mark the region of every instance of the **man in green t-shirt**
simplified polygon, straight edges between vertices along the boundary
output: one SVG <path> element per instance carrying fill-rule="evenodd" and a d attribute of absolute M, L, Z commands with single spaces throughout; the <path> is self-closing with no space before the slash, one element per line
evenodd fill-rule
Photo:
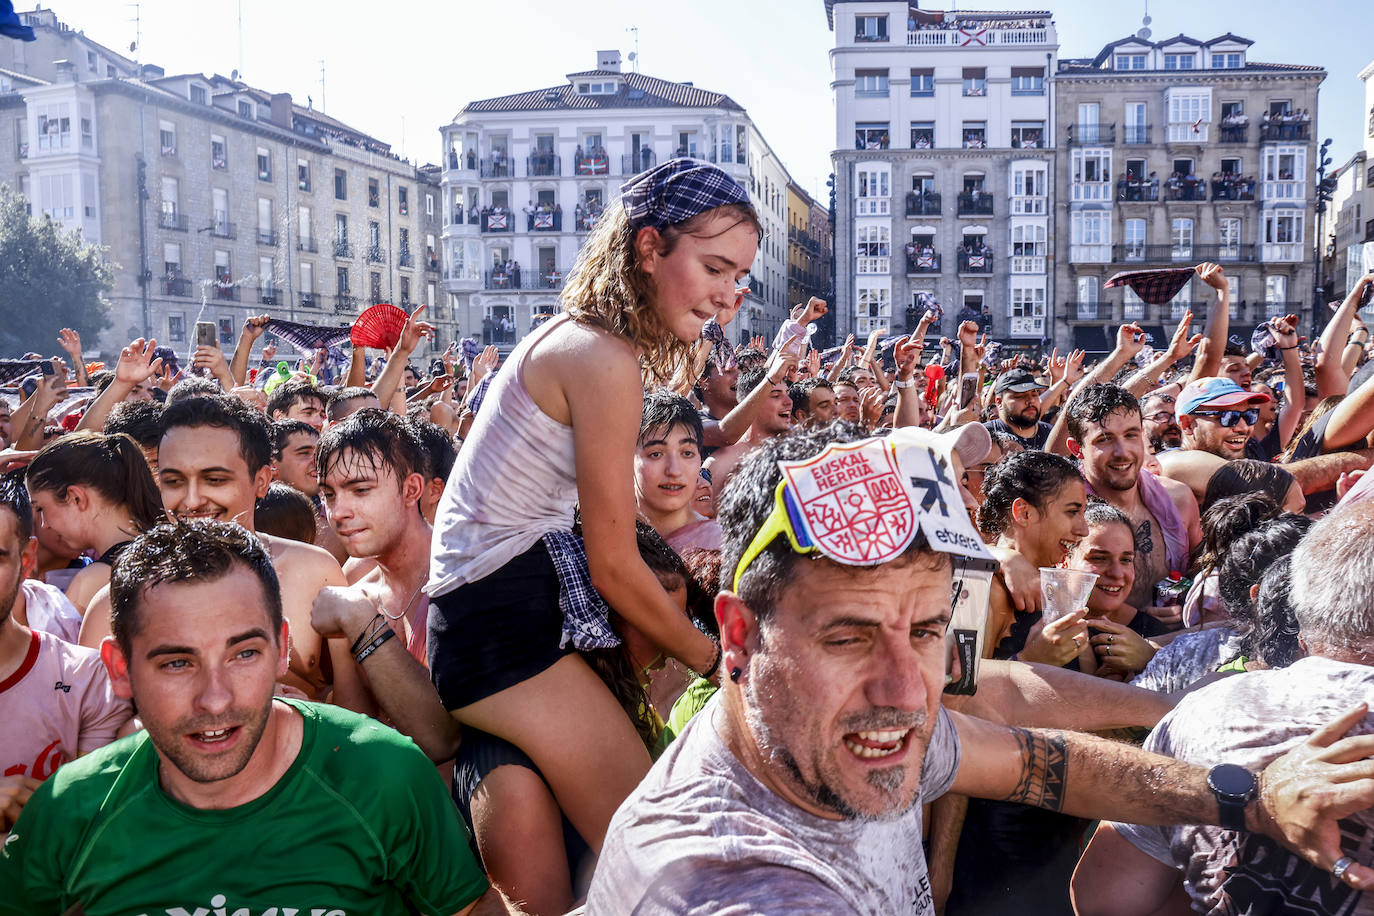
<path fill-rule="evenodd" d="M 197 521 L 159 526 L 135 540 L 115 565 L 111 581 L 112 635 L 101 648 L 116 693 L 134 701 L 146 730 L 66 765 L 34 793 L 0 854 L 0 916 L 81 912 L 94 916 L 232 913 L 248 916 L 420 913 L 435 916 L 507 912 L 469 852 L 469 843 L 435 768 L 410 740 L 368 718 L 336 708 L 273 697 L 275 681 L 287 668 L 289 642 L 272 561 L 256 537 L 234 523 Z"/>

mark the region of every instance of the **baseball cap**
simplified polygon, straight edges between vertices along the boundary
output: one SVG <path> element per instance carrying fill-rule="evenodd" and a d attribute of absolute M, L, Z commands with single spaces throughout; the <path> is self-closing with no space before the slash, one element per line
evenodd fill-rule
<path fill-rule="evenodd" d="M 1008 391 L 1019 393 L 1043 389 L 1047 386 L 1039 382 L 1031 372 L 1024 368 L 1014 368 L 998 376 L 994 389 L 994 394 L 1001 394 Z"/>
<path fill-rule="evenodd" d="M 1250 404 L 1262 404 L 1272 400 L 1269 396 L 1260 392 L 1246 391 L 1231 379 L 1222 377 L 1206 377 L 1195 380 L 1184 387 L 1176 402 L 1176 411 L 1177 415 L 1190 414 L 1201 407 L 1230 408 Z"/>

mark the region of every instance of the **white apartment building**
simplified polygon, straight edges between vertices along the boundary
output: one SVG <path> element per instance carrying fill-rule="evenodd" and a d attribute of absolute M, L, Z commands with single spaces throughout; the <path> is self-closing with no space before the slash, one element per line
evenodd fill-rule
<path fill-rule="evenodd" d="M 1049 12 L 929 11 L 902 0 L 825 0 L 825 10 L 835 38 L 830 54 L 836 125 L 834 164 L 836 207 L 835 234 L 837 334 L 913 327 L 929 295 L 945 310 L 944 328 L 932 328 L 931 334 L 952 333 L 958 318 L 978 316 L 997 338 L 1037 346 L 1047 334 L 1048 256 L 1054 125 L 1048 85 L 1056 65 L 1057 35 Z"/>
<path fill-rule="evenodd" d="M 788 247 L 788 173 L 740 104 L 725 94 L 623 70 L 619 51 L 598 51 L 595 69 L 568 74 L 565 84 L 467 103 L 450 124 L 441 127 L 444 284 L 462 332 L 508 347 L 528 331 L 535 316 L 557 312 L 561 287 L 601 209 L 617 200 L 620 185 L 631 176 L 675 156 L 690 156 L 714 162 L 745 186 L 764 224 L 765 234 L 749 280 L 750 293 L 733 327 L 740 340 L 752 334 L 772 335 L 787 317 Z"/>

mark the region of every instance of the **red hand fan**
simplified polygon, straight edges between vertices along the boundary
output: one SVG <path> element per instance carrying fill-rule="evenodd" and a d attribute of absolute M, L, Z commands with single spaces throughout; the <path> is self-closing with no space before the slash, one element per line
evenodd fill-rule
<path fill-rule="evenodd" d="M 402 309 L 388 303 L 380 303 L 365 310 L 352 325 L 350 340 L 356 346 L 387 350 L 393 348 L 399 340 L 403 329 L 409 317 L 408 313 Z"/>

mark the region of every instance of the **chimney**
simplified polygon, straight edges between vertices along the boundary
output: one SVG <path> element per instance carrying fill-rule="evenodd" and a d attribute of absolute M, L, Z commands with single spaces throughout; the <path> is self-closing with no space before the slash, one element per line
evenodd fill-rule
<path fill-rule="evenodd" d="M 54 65 L 56 72 L 55 83 L 73 83 L 76 81 L 75 74 L 75 68 L 70 60 L 63 59 L 54 61 Z"/>
<path fill-rule="evenodd" d="M 292 115 L 293 111 L 292 96 L 288 93 L 273 93 L 270 98 L 270 122 L 287 130 L 293 129 L 293 122 Z"/>
<path fill-rule="evenodd" d="M 621 73 L 621 53 L 617 50 L 601 50 L 597 52 L 597 65 L 596 69 Z"/>

